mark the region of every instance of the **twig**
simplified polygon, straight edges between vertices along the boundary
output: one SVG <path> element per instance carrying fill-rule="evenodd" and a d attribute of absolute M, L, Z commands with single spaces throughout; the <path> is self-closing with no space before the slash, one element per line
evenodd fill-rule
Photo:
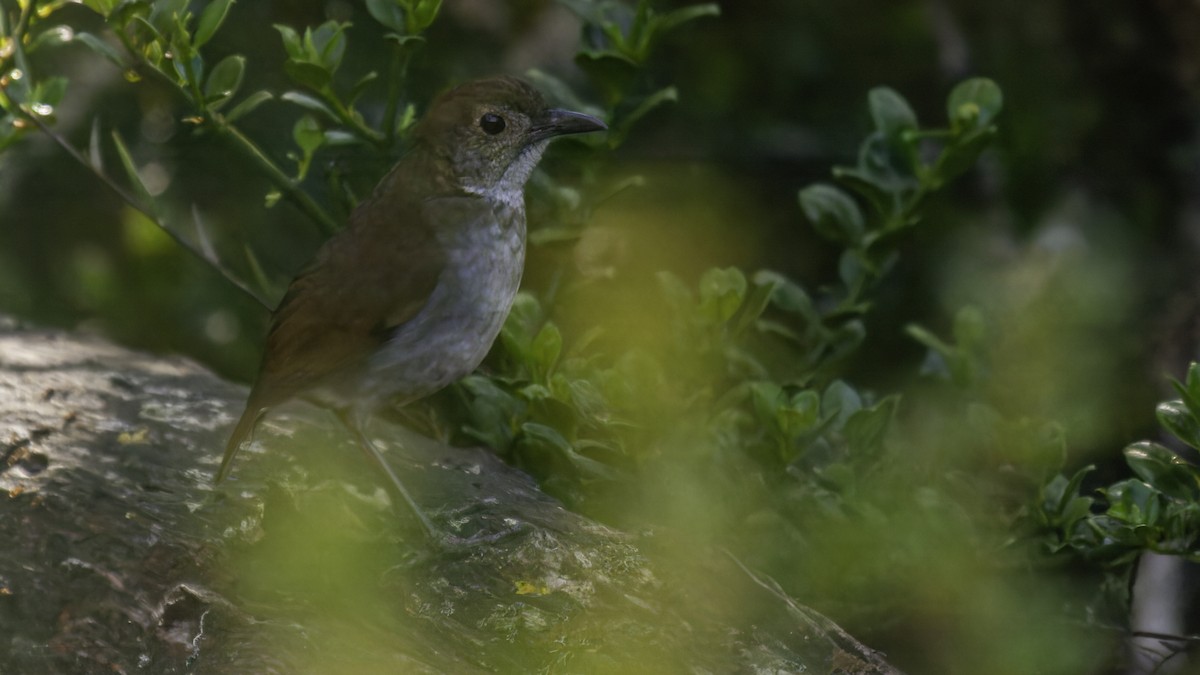
<path fill-rule="evenodd" d="M 185 250 L 216 269 L 224 278 L 268 310 L 272 309 L 270 303 L 261 295 L 236 276 L 214 256 L 210 258 L 199 248 L 163 223 L 159 218 L 139 202 L 136 197 L 114 181 L 100 169 L 87 160 L 81 153 L 64 138 L 48 126 L 37 116 L 21 108 L 22 117 L 33 123 L 40 131 L 48 136 L 75 160 L 90 171 L 104 184 L 131 207 L 146 216 Z"/>

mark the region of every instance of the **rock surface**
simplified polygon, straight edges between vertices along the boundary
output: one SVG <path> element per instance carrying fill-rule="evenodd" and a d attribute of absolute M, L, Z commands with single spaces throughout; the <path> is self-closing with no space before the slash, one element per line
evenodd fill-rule
<path fill-rule="evenodd" d="M 720 551 L 697 551 L 681 560 L 650 536 L 635 538 L 572 513 L 540 492 L 530 478 L 483 450 L 447 447 L 382 420 L 371 429 L 421 504 L 430 504 L 435 523 L 465 539 L 458 545 L 433 550 L 395 509 L 350 440 L 328 413 L 298 403 L 266 421 L 255 444 L 239 458 L 232 480 L 216 488 L 210 483 L 226 436 L 246 393 L 187 360 L 135 353 L 96 338 L 35 329 L 0 318 L 0 673 L 212 673 L 727 672 L 896 673 L 880 656 Z"/>

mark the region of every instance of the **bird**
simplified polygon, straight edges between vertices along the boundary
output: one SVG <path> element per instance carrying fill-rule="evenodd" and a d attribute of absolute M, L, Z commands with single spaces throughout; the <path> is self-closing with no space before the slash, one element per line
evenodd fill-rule
<path fill-rule="evenodd" d="M 595 116 L 549 106 L 538 91 L 522 79 L 500 76 L 466 82 L 438 96 L 414 128 L 408 150 L 350 215 L 346 226 L 327 240 L 291 283 L 271 318 L 260 365 L 243 410 L 225 447 L 215 484 L 224 481 L 240 448 L 250 441 L 259 422 L 275 407 L 301 398 L 333 412 L 386 477 L 428 536 L 438 538 L 440 534 L 365 432 L 372 415 L 385 406 L 406 404 L 428 396 L 477 369 L 501 329 L 519 287 L 524 267 L 526 228 L 524 187 L 550 141 L 559 136 L 606 130 L 606 124 Z"/>

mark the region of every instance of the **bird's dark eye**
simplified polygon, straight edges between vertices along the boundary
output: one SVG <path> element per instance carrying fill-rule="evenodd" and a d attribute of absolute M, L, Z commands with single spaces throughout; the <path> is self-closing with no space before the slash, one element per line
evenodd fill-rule
<path fill-rule="evenodd" d="M 495 113 L 486 113 L 480 118 L 479 123 L 480 128 L 486 133 L 490 135 L 494 135 L 500 133 L 505 129 L 506 125 L 505 119 Z"/>

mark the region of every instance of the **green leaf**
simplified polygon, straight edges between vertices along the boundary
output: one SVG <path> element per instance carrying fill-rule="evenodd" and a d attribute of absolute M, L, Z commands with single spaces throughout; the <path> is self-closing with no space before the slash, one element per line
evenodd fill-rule
<path fill-rule="evenodd" d="M 965 172 L 974 166 L 979 157 L 996 136 L 995 127 L 989 127 L 978 131 L 970 133 L 943 148 L 934 166 L 935 187 Z"/>
<path fill-rule="evenodd" d="M 693 294 L 686 284 L 671 272 L 664 270 L 656 273 L 656 278 L 660 291 L 676 314 L 682 315 L 689 311 L 693 303 Z"/>
<path fill-rule="evenodd" d="M 860 252 L 854 249 L 845 249 L 839 257 L 838 266 L 838 272 L 839 278 L 847 290 L 850 298 L 857 298 L 871 276 L 871 270 L 864 260 Z"/>
<path fill-rule="evenodd" d="M 311 60 L 322 65 L 331 76 L 338 68 L 342 60 L 346 48 L 345 29 L 349 24 L 331 20 L 323 23 L 314 30 L 306 30 L 305 37 L 305 43 Z"/>
<path fill-rule="evenodd" d="M 1160 423 L 1176 437 L 1193 448 L 1200 449 L 1200 423 L 1182 400 L 1159 403 L 1156 409 L 1156 414 Z"/>
<path fill-rule="evenodd" d="M 918 126 L 916 115 L 906 100 L 896 91 L 887 87 L 878 87 L 871 90 L 868 95 L 868 102 L 875 128 L 891 141 L 895 143 L 901 141 L 904 132 L 916 130 Z"/>
<path fill-rule="evenodd" d="M 347 105 L 352 105 L 362 94 L 370 84 L 378 78 L 378 73 L 374 71 L 370 71 L 356 82 L 349 91 L 345 99 Z"/>
<path fill-rule="evenodd" d="M 135 15 L 130 19 L 139 40 L 147 44 L 142 50 L 154 65 L 161 68 L 160 64 L 167 41 L 155 25 L 150 22 L 148 18 L 140 15 Z"/>
<path fill-rule="evenodd" d="M 862 400 L 855 389 L 841 380 L 835 380 L 826 389 L 822 396 L 821 408 L 823 416 L 832 417 L 831 424 L 833 429 L 840 430 L 844 427 L 848 419 L 862 409 Z"/>
<path fill-rule="evenodd" d="M 912 164 L 882 132 L 877 131 L 868 135 L 860 146 L 857 169 L 875 185 L 886 193 L 894 208 L 882 212 L 886 217 L 897 213 L 895 206 L 906 193 L 914 190 L 919 186 Z"/>
<path fill-rule="evenodd" d="M 251 271 L 251 275 L 260 289 L 271 289 L 273 287 L 257 255 L 248 244 L 243 246 L 243 252 Z"/>
<path fill-rule="evenodd" d="M 108 13 L 103 12 L 109 25 L 122 30 L 136 17 L 148 17 L 152 9 L 151 3 L 144 0 L 125 0 Z"/>
<path fill-rule="evenodd" d="M 1200 363 L 1192 362 L 1189 367 L 1183 383 L 1172 379 L 1172 385 L 1181 396 L 1184 404 L 1194 416 L 1200 417 Z"/>
<path fill-rule="evenodd" d="M 773 290 L 771 300 L 772 304 L 781 311 L 799 315 L 811 321 L 818 319 L 814 304 L 811 298 L 804 288 L 790 279 L 776 272 L 768 270 L 761 270 L 754 275 L 754 282 L 760 285 L 773 284 Z"/>
<path fill-rule="evenodd" d="M 107 18 L 110 14 L 116 4 L 116 0 L 82 0 L 82 4 L 97 13 Z"/>
<path fill-rule="evenodd" d="M 200 14 L 192 42 L 195 49 L 199 49 L 210 40 L 223 23 L 234 0 L 212 0 Z"/>
<path fill-rule="evenodd" d="M 672 30 L 682 24 L 703 17 L 720 17 L 720 7 L 715 3 L 705 3 L 707 4 L 694 5 L 674 10 L 655 18 L 655 32 L 662 33 Z"/>
<path fill-rule="evenodd" d="M 613 6 L 590 0 L 559 0 L 560 4 L 564 5 L 582 19 L 588 23 L 598 26 L 605 22 L 607 18 L 606 10 Z"/>
<path fill-rule="evenodd" d="M 93 116 L 89 137 L 88 150 L 88 164 L 97 174 L 104 174 L 104 165 L 101 146 L 100 127 L 100 116 Z"/>
<path fill-rule="evenodd" d="M 942 341 L 937 335 L 925 328 L 917 324 L 909 324 L 905 326 L 905 331 L 908 335 L 919 343 L 943 356 L 948 357 L 953 354 L 954 348 Z"/>
<path fill-rule="evenodd" d="M 763 420 L 776 421 L 776 411 L 782 406 L 786 405 L 787 400 L 781 387 L 773 382 L 764 381 L 751 383 L 749 390 L 751 402 L 759 418 Z"/>
<path fill-rule="evenodd" d="M 876 457 L 883 446 L 884 438 L 899 405 L 899 396 L 893 395 L 884 399 L 874 406 L 859 411 L 850 416 L 845 425 L 844 432 L 848 445 L 857 456 Z"/>
<path fill-rule="evenodd" d="M 85 45 L 98 55 L 102 56 L 122 70 L 126 69 L 126 64 L 118 51 L 103 39 L 93 34 L 85 32 L 80 32 L 75 35 L 75 39 Z"/>
<path fill-rule="evenodd" d="M 401 34 L 406 31 L 404 12 L 397 0 L 366 0 L 366 6 L 369 13 L 377 22 L 388 28 Z"/>
<path fill-rule="evenodd" d="M 1200 474 L 1195 467 L 1164 446 L 1148 441 L 1142 441 L 1128 446 L 1124 452 L 1126 462 L 1137 476 L 1156 489 L 1173 498 L 1192 501 L 1200 497 Z"/>
<path fill-rule="evenodd" d="M 864 231 L 864 218 L 856 202 L 842 190 L 828 184 L 814 184 L 801 190 L 798 195 L 799 204 L 805 216 L 820 235 L 837 243 L 855 245 L 861 241 Z"/>
<path fill-rule="evenodd" d="M 332 80 L 332 73 L 324 67 L 307 61 L 301 61 L 289 58 L 284 64 L 284 70 L 293 80 L 300 84 L 316 91 L 325 91 Z"/>
<path fill-rule="evenodd" d="M 820 395 L 815 391 L 808 388 L 795 394 L 787 401 L 787 405 L 776 409 L 776 420 L 779 427 L 784 433 L 787 438 L 794 440 L 815 427 L 820 419 Z"/>
<path fill-rule="evenodd" d="M 431 25 L 436 18 L 440 10 L 442 4 L 442 0 L 418 0 L 413 13 L 415 21 L 415 31 L 410 32 L 419 32 L 423 31 Z"/>
<path fill-rule="evenodd" d="M 58 105 L 64 97 L 68 86 L 68 79 L 63 76 L 53 76 L 38 82 L 31 94 L 31 99 L 35 106 L 34 112 L 45 117 L 53 112 L 38 108 L 41 106 L 48 106 L 52 108 Z"/>
<path fill-rule="evenodd" d="M 734 319 L 731 323 L 731 335 L 740 336 L 746 329 L 755 324 L 770 303 L 775 291 L 775 283 L 770 281 L 766 283 L 759 283 L 755 281 L 741 304 Z"/>
<path fill-rule="evenodd" d="M 982 312 L 976 307 L 972 305 L 966 305 L 957 312 L 954 319 L 953 332 L 954 340 L 961 348 L 970 349 L 976 349 L 981 346 L 986 335 L 986 324 Z"/>
<path fill-rule="evenodd" d="M 988 78 L 974 78 L 962 82 L 953 89 L 947 100 L 948 117 L 954 130 L 960 132 L 978 130 L 987 127 L 1001 110 L 1003 103 L 1002 92 L 997 84 Z"/>
<path fill-rule="evenodd" d="M 1134 479 L 1126 479 L 1100 490 L 1109 502 L 1109 507 L 1105 515 L 1136 526 L 1146 526 L 1153 525 L 1162 509 L 1160 501 L 1163 496 L 1161 492 L 1143 481 Z M 1108 532 L 1126 544 L 1141 544 L 1141 539 L 1136 532 L 1128 530 Z"/>
<path fill-rule="evenodd" d="M 741 305 L 746 292 L 747 283 L 744 274 L 734 266 L 727 268 L 711 268 L 702 275 L 699 285 L 700 305 L 701 312 L 714 323 L 722 323 L 731 318 Z"/>
<path fill-rule="evenodd" d="M 339 129 L 329 129 L 324 131 L 324 140 L 323 145 L 328 146 L 353 145 L 361 142 L 359 137 L 350 132 Z"/>
<path fill-rule="evenodd" d="M 521 424 L 522 438 L 520 442 L 525 452 L 533 454 L 532 461 L 541 466 L 549 466 L 566 460 L 570 466 L 588 479 L 616 480 L 621 477 L 612 467 L 577 453 L 572 444 L 558 431 L 551 426 L 530 422 Z"/>
<path fill-rule="evenodd" d="M 837 328 L 830 337 L 830 345 L 832 349 L 829 356 L 829 361 L 835 361 L 855 350 L 862 343 L 866 336 L 866 329 L 861 320 L 854 319 Z"/>
<path fill-rule="evenodd" d="M 335 112 L 331 109 L 322 101 L 306 94 L 296 91 L 284 92 L 280 99 L 289 102 L 311 111 L 319 113 L 326 117 L 332 122 L 339 122 L 338 118 Z"/>
<path fill-rule="evenodd" d="M 552 323 L 546 323 L 537 333 L 530 346 L 530 356 L 535 367 L 536 379 L 543 382 L 549 377 L 557 363 L 563 347 L 563 338 L 558 328 Z"/>
<path fill-rule="evenodd" d="M 611 108 L 623 99 L 637 72 L 638 65 L 626 56 L 613 52 L 588 50 L 579 52 L 574 59 L 578 66 L 587 73 L 593 84 L 599 91 L 606 105 Z"/>
<path fill-rule="evenodd" d="M 151 3 L 151 9 L 147 18 L 157 32 L 163 35 L 171 34 L 173 29 L 179 27 L 177 19 L 183 16 L 186 12 L 188 0 L 159 0 Z"/>
<path fill-rule="evenodd" d="M 153 204 L 153 200 L 150 194 L 142 180 L 130 153 L 120 134 L 114 130 L 111 135 L 119 157 L 126 174 L 138 195 L 148 207 Z"/>
<path fill-rule="evenodd" d="M 678 101 L 678 92 L 675 87 L 671 86 L 659 90 L 643 98 L 633 110 L 620 119 L 620 125 L 616 134 L 610 134 L 610 145 L 615 146 L 621 143 L 635 124 L 651 111 L 666 103 Z"/>
<path fill-rule="evenodd" d="M 274 24 L 273 26 L 280 34 L 287 54 L 291 59 L 298 60 L 303 60 L 306 56 L 301 38 L 297 32 L 289 26 L 281 24 Z"/>
<path fill-rule="evenodd" d="M 39 32 L 29 43 L 25 50 L 28 55 L 36 52 L 43 47 L 50 47 L 59 46 L 68 43 L 73 39 L 74 35 L 72 30 L 68 25 L 59 25 L 51 26 Z"/>
<path fill-rule="evenodd" d="M 293 137 L 297 145 L 307 155 L 312 153 L 322 145 L 324 141 L 324 134 L 316 120 L 310 115 L 303 115 L 295 124 L 293 130 Z"/>
<path fill-rule="evenodd" d="M 1060 520 L 1061 526 L 1068 529 L 1085 518 L 1090 515 L 1095 500 L 1090 497 L 1077 496 L 1072 498 L 1065 504 L 1060 512 Z"/>
<path fill-rule="evenodd" d="M 206 81 L 204 90 L 205 100 L 219 104 L 226 101 L 235 94 L 242 82 L 245 66 L 245 58 L 240 55 L 230 55 L 223 59 L 213 68 Z"/>
<path fill-rule="evenodd" d="M 837 180 L 855 191 L 868 200 L 878 213 L 886 215 L 892 213 L 895 207 L 895 200 L 889 192 L 878 184 L 873 177 L 865 172 L 855 168 L 843 167 L 835 167 L 832 172 Z"/>
<path fill-rule="evenodd" d="M 1078 496 L 1088 472 L 1096 471 L 1096 466 L 1088 465 L 1076 472 L 1069 480 L 1062 480 L 1061 490 L 1052 495 L 1047 496 L 1056 502 L 1052 504 L 1062 516 L 1062 524 L 1067 525 L 1076 520 L 1083 518 L 1091 510 L 1092 502 L 1091 498 Z M 1062 479 L 1061 473 L 1056 479 Z M 1078 512 L 1082 507 L 1082 513 Z"/>
<path fill-rule="evenodd" d="M 412 50 L 421 44 L 425 43 L 426 39 L 422 36 L 416 35 L 410 35 L 392 32 L 389 32 L 384 35 L 384 38 L 395 43 L 402 48 Z"/>
<path fill-rule="evenodd" d="M 567 83 L 557 77 L 536 68 L 530 68 L 525 73 L 525 77 L 538 89 L 557 107 L 561 106 L 570 110 L 596 115 L 602 115 L 603 111 L 587 104 L 575 93 Z"/>
<path fill-rule="evenodd" d="M 226 114 L 226 120 L 232 122 L 248 114 L 265 102 L 273 99 L 274 95 L 270 92 L 265 90 L 260 90 L 250 95 L 245 98 Z"/>

